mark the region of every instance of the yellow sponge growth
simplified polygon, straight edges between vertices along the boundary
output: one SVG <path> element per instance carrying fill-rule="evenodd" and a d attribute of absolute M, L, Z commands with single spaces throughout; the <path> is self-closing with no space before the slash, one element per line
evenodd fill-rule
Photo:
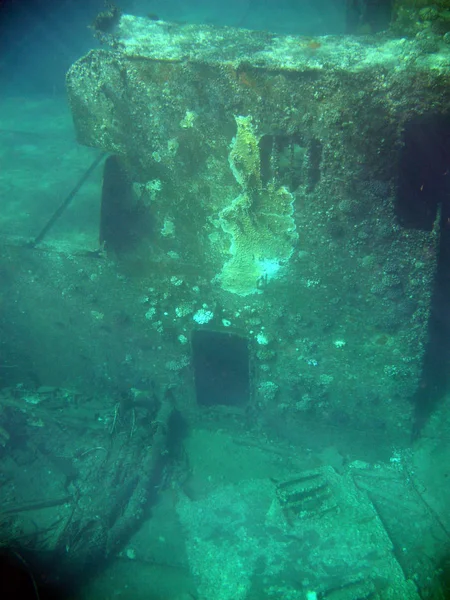
<path fill-rule="evenodd" d="M 250 117 L 236 117 L 237 133 L 233 141 L 229 157 L 230 166 L 237 181 L 242 186 L 242 192 L 231 204 L 221 211 L 220 218 L 222 229 L 231 236 L 230 253 L 231 257 L 225 264 L 220 275 L 220 281 L 223 289 L 243 296 L 261 291 L 267 281 L 276 275 L 280 268 L 285 265 L 292 255 L 298 237 L 293 216 L 293 195 L 284 187 L 277 188 L 271 184 L 264 188 L 261 181 L 259 145 Z"/>

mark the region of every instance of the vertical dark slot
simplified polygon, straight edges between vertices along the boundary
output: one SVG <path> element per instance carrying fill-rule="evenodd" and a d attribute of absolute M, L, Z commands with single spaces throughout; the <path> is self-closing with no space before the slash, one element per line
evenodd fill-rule
<path fill-rule="evenodd" d="M 412 228 L 430 232 L 438 214 L 438 207 L 441 207 L 439 244 L 437 255 L 437 267 L 432 298 L 427 347 L 425 353 L 421 383 L 414 399 L 415 409 L 414 435 L 418 435 L 448 389 L 450 368 L 450 118 L 435 115 L 414 119 L 405 126 L 403 150 L 399 165 L 396 211 L 399 222 L 406 228 Z M 432 252 L 433 248 L 424 246 L 423 253 Z"/>

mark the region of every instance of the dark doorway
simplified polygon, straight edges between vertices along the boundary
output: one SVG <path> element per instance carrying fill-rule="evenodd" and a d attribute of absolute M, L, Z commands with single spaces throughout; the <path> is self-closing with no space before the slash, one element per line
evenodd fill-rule
<path fill-rule="evenodd" d="M 406 124 L 403 139 L 403 148 L 399 166 L 398 187 L 396 210 L 400 222 L 404 227 L 431 231 L 437 212 L 437 206 L 441 203 L 444 209 L 449 205 L 450 183 L 450 118 L 439 115 L 417 117 Z"/>
<path fill-rule="evenodd" d="M 105 250 L 121 255 L 137 250 L 140 242 L 151 235 L 152 221 L 149 209 L 134 197 L 132 182 L 119 157 L 112 155 L 107 158 L 105 162 L 103 177 L 100 222 L 100 244 L 105 246 Z"/>
<path fill-rule="evenodd" d="M 204 330 L 193 331 L 192 338 L 192 345 L 195 379 L 196 395 L 198 404 L 205 406 L 224 405 L 241 406 L 248 403 L 250 392 L 249 357 L 248 342 L 246 338 L 233 334 Z"/>

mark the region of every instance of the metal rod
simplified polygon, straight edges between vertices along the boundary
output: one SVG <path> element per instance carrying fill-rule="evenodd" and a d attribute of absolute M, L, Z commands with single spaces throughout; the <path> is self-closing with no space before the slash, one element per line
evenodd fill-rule
<path fill-rule="evenodd" d="M 57 209 L 37 236 L 33 240 L 29 242 L 28 246 L 33 248 L 42 241 L 48 232 L 65 211 L 81 188 L 85 182 L 105 156 L 107 153 L 102 153 L 97 156 L 91 164 L 65 199 Z"/>

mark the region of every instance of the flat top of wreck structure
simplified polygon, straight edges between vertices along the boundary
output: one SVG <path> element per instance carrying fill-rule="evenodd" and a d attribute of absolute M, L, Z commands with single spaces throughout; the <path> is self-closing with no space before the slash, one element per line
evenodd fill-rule
<path fill-rule="evenodd" d="M 232 63 L 236 67 L 243 63 L 272 70 L 337 69 L 356 71 L 378 66 L 400 69 L 409 67 L 446 71 L 450 68 L 450 45 L 443 40 L 438 43 L 437 51 L 427 52 L 416 39 L 397 38 L 384 34 L 361 36 L 321 36 L 315 37 L 280 35 L 269 32 L 203 25 L 178 24 L 127 15 L 122 15 L 116 31 L 118 48 L 127 56 L 169 61 L 189 61 L 215 64 Z"/>

